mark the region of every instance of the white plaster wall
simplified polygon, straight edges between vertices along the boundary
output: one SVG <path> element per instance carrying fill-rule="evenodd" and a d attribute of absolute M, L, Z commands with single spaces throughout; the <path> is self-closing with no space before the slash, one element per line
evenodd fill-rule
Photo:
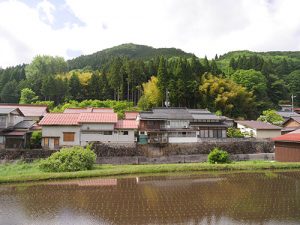
<path fill-rule="evenodd" d="M 81 126 L 81 130 L 96 130 L 109 131 L 113 131 L 114 129 L 114 124 L 82 124 Z"/>
<path fill-rule="evenodd" d="M 128 135 L 123 135 L 122 136 L 121 131 L 118 131 L 116 130 L 112 132 L 112 135 L 104 135 L 103 132 L 81 132 L 81 144 L 82 146 L 86 146 L 89 142 L 93 142 L 97 141 L 105 143 L 134 143 L 134 131 L 132 130 L 128 130 Z"/>
<path fill-rule="evenodd" d="M 69 146 L 80 145 L 80 127 L 78 126 L 43 126 L 42 129 L 42 137 L 59 137 L 59 145 L 62 146 Z M 73 132 L 75 133 L 74 138 L 74 142 L 64 142 L 63 139 L 63 132 Z M 52 141 L 53 143 L 53 140 Z M 50 143 L 49 144 L 50 146 Z M 54 146 L 54 143 L 53 144 Z"/>
<path fill-rule="evenodd" d="M 170 144 L 171 143 L 192 143 L 197 142 L 197 138 L 196 136 L 194 137 L 169 137 L 168 139 Z"/>
<path fill-rule="evenodd" d="M 237 128 L 240 129 L 241 132 L 246 132 L 250 134 L 253 133 L 253 137 L 257 137 L 257 131 L 254 129 L 243 126 L 245 125 L 237 124 Z"/>
<path fill-rule="evenodd" d="M 281 130 L 258 130 L 257 133 L 257 138 L 272 138 L 277 137 L 281 135 Z"/>

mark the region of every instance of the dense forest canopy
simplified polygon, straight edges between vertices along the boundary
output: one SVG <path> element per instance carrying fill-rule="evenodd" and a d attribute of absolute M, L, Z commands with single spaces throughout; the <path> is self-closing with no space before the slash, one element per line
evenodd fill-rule
<path fill-rule="evenodd" d="M 140 109 L 147 109 L 154 106 L 163 106 L 167 100 L 171 106 L 177 106 L 195 108 L 207 108 L 212 111 L 236 118 L 256 118 L 266 109 L 277 109 L 280 102 L 289 102 L 292 94 L 296 95 L 295 104 L 300 105 L 300 52 L 261 52 L 237 51 L 228 53 L 210 60 L 205 57 L 200 59 L 194 55 L 175 48 L 165 48 L 157 49 L 143 45 L 125 44 L 88 55 L 65 61 L 62 57 L 36 56 L 29 65 L 20 65 L 0 70 L 0 102 L 5 103 L 45 103 L 59 106 L 55 109 L 63 109 L 65 103 L 75 105 L 86 100 L 95 100 L 102 101 L 109 100 L 131 102 L 130 107 L 138 105 Z"/>

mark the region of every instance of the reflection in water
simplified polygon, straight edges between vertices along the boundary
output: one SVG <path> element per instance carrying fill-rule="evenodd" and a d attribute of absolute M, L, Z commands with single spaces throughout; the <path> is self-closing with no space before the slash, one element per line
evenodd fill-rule
<path fill-rule="evenodd" d="M 0 186 L 0 224 L 10 225 L 19 224 L 102 224 L 127 225 L 136 224 L 249 224 L 300 224 L 300 172 L 283 172 L 281 173 L 252 173 L 248 174 L 242 173 L 238 174 L 208 175 L 164 177 L 144 177 L 125 179 L 94 179 L 71 181 L 50 182 L 26 187 L 17 185 L 7 186 Z"/>

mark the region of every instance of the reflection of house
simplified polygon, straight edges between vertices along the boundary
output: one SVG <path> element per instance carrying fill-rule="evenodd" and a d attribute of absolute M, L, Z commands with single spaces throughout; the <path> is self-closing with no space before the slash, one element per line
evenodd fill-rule
<path fill-rule="evenodd" d="M 258 138 L 271 138 L 279 136 L 281 133 L 281 127 L 276 126 L 271 124 L 259 121 L 252 121 L 254 120 L 249 121 L 245 120 L 246 121 L 235 121 L 237 125 L 237 128 L 240 129 L 241 132 L 248 134 L 253 137 Z"/>
<path fill-rule="evenodd" d="M 28 120 L 24 120 L 24 114 L 17 108 L 0 108 L 0 147 L 1 149 L 8 148 L 24 148 L 29 145 L 30 136 L 32 131 L 33 126 L 35 125 L 35 121 Z"/>
<path fill-rule="evenodd" d="M 283 162 L 300 162 L 300 130 L 297 130 L 277 137 L 273 139 L 275 143 L 275 160 Z"/>
<path fill-rule="evenodd" d="M 282 133 L 283 134 L 285 134 L 291 132 L 295 130 L 300 129 L 300 116 L 296 116 L 298 117 L 291 117 L 285 121 L 282 125 L 283 126 Z"/>
<path fill-rule="evenodd" d="M 39 121 L 48 111 L 48 107 L 44 105 L 40 105 L 22 104 L 0 104 L 0 109 L 11 108 L 17 108 L 21 111 L 24 116 L 24 120 L 28 120 Z"/>
<path fill-rule="evenodd" d="M 39 123 L 42 127 L 42 145 L 44 148 L 55 149 L 65 146 L 85 146 L 91 142 L 116 143 L 134 143 L 135 139 L 134 133 L 137 128 L 136 120 L 122 120 L 118 121 L 116 113 L 112 112 L 78 112 L 74 113 L 49 113 Z"/>
<path fill-rule="evenodd" d="M 147 135 L 148 141 L 150 143 L 186 143 L 197 142 L 199 138 L 222 138 L 226 137 L 226 130 L 227 126 L 224 124 L 222 119 L 206 110 L 198 109 L 176 108 L 153 108 L 152 111 L 145 112 L 141 112 L 138 118 L 139 122 L 139 129 L 140 135 Z"/>

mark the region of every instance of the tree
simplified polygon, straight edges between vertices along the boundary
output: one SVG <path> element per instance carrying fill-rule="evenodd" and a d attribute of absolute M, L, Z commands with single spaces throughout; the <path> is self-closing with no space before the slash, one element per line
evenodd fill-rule
<path fill-rule="evenodd" d="M 82 86 L 80 82 L 79 78 L 77 74 L 73 73 L 69 81 L 69 93 L 72 100 L 81 100 L 83 99 L 82 92 Z"/>
<path fill-rule="evenodd" d="M 25 67 L 26 78 L 28 79 L 30 84 L 31 84 L 31 88 L 36 94 L 40 96 L 41 95 L 41 91 L 42 83 L 44 77 L 53 76 L 57 74 L 66 72 L 68 68 L 67 64 L 63 58 L 61 57 L 43 56 L 39 56 L 39 55 L 34 58 L 30 64 Z"/>
<path fill-rule="evenodd" d="M 30 104 L 36 102 L 38 100 L 38 96 L 35 93 L 35 92 L 28 88 L 24 88 L 26 89 L 22 89 L 21 94 L 20 100 L 19 103 L 22 104 Z"/>
<path fill-rule="evenodd" d="M 157 85 L 161 96 L 164 96 L 165 94 L 168 82 L 168 76 L 166 60 L 162 57 L 161 56 L 158 69 L 157 80 Z M 161 102 L 162 105 L 163 103 L 164 97 L 162 97 Z"/>
<path fill-rule="evenodd" d="M 1 92 L 1 101 L 5 103 L 18 103 L 20 97 L 18 88 L 18 84 L 15 79 L 11 81 L 7 82 L 4 86 Z"/>
<path fill-rule="evenodd" d="M 101 87 L 101 83 L 100 76 L 97 74 L 93 73 L 90 80 L 89 81 L 88 85 L 89 97 L 91 99 L 101 99 L 101 94 L 102 96 L 101 90 L 102 92 Z"/>
<path fill-rule="evenodd" d="M 158 106 L 160 105 L 162 100 L 162 96 L 160 91 L 158 87 L 158 81 L 157 77 L 152 76 L 150 80 L 146 83 L 143 84 L 143 88 L 144 92 L 143 96 L 141 97 L 138 103 L 138 106 L 144 110 L 146 110 L 156 106 Z"/>
<path fill-rule="evenodd" d="M 260 121 L 270 123 L 276 125 L 281 125 L 284 121 L 283 117 L 278 114 L 275 110 L 270 109 L 268 110 L 263 111 L 262 116 L 261 114 L 257 120 Z"/>
<path fill-rule="evenodd" d="M 267 81 L 265 77 L 261 72 L 251 69 L 249 70 L 238 70 L 234 73 L 233 73 L 231 77 L 236 83 L 240 84 L 245 87 L 246 87 L 248 91 L 252 91 L 256 97 L 257 95 L 258 99 L 260 99 L 265 97 L 267 92 Z"/>
<path fill-rule="evenodd" d="M 286 79 L 288 84 L 288 88 L 289 88 L 291 94 L 293 94 L 297 96 L 296 99 L 296 101 L 299 105 L 300 101 L 300 70 L 295 70 L 288 75 Z"/>
<path fill-rule="evenodd" d="M 203 101 L 202 106 L 208 108 L 213 111 L 221 110 L 225 116 L 233 117 L 236 118 L 240 117 L 245 118 L 253 118 L 255 115 L 255 106 L 253 94 L 240 85 L 229 79 L 214 76 L 208 73 L 202 80 L 202 82 L 199 88 L 202 101 Z"/>

